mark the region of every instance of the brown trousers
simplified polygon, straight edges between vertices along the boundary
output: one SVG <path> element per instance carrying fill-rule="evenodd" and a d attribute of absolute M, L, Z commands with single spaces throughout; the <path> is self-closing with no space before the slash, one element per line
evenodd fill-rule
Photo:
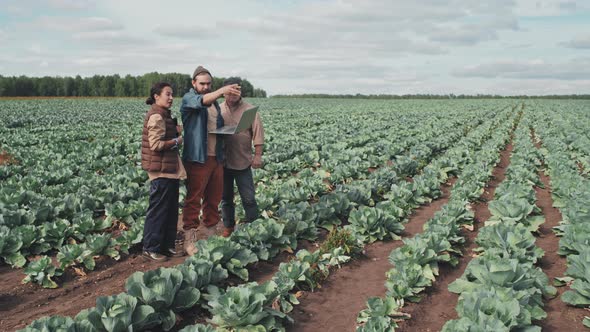
<path fill-rule="evenodd" d="M 221 163 L 217 162 L 216 158 L 209 156 L 204 164 L 196 162 L 185 161 L 184 165 L 187 175 L 186 188 L 187 186 L 187 195 L 185 199 L 183 211 L 183 229 L 185 230 L 197 228 L 199 221 L 199 216 L 202 208 L 203 216 L 202 221 L 205 226 L 210 227 L 214 226 L 220 221 L 219 206 L 222 197 L 223 183 L 223 168 Z"/>

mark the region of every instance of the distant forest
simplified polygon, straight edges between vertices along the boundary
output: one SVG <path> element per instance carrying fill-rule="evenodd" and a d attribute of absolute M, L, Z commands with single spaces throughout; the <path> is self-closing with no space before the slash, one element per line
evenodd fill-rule
<path fill-rule="evenodd" d="M 33 97 L 37 96 L 44 97 L 146 97 L 149 93 L 152 84 L 161 81 L 171 83 L 175 96 L 181 96 L 192 87 L 190 75 L 177 73 L 160 73 L 155 72 L 137 76 L 126 75 L 122 77 L 117 74 L 113 75 L 95 75 L 91 77 L 52 77 L 48 76 L 42 77 L 13 76 L 9 77 L 0 75 L 0 97 Z M 242 79 L 242 93 L 244 97 L 266 97 L 266 91 L 254 87 L 247 79 Z M 212 88 L 215 90 L 222 86 L 223 77 L 213 77 Z"/>
<path fill-rule="evenodd" d="M 95 75 L 91 77 L 83 77 L 79 75 L 75 77 L 53 77 L 49 76 L 39 77 L 17 76 L 0 76 L 0 97 L 146 97 L 153 83 L 163 81 L 170 83 L 173 88 L 175 96 L 181 96 L 192 87 L 190 75 L 178 73 L 163 73 L 153 72 L 139 76 L 125 75 Z M 281 94 L 271 96 L 275 98 L 331 98 L 354 99 L 482 99 L 495 98 L 499 99 L 508 98 L 534 99 L 538 98 L 545 99 L 590 99 L 590 94 L 554 95 L 522 95 L 504 96 L 488 94 L 467 95 L 461 94 L 406 94 L 402 95 L 384 94 L 371 95 L 359 94 Z M 246 79 L 242 78 L 242 92 L 244 97 L 253 97 L 266 98 L 267 94 L 265 90 L 255 87 Z M 223 85 L 224 77 L 213 77 L 212 87 L 214 91 Z"/>
<path fill-rule="evenodd" d="M 381 94 L 377 95 L 351 94 L 294 94 L 290 95 L 273 95 L 272 98 L 331 98 L 354 99 L 491 99 L 504 99 L 508 98 L 529 99 L 590 99 L 590 94 L 583 94 L 579 95 L 575 94 L 571 95 L 521 95 L 507 96 L 483 94 L 471 95 L 465 95 L 461 94 L 457 95 L 453 94 L 444 95 L 432 94 L 413 94 L 397 95 Z"/>

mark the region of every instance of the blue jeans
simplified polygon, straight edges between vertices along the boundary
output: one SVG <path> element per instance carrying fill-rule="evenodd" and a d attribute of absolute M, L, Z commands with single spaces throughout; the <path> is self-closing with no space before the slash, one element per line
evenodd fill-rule
<path fill-rule="evenodd" d="M 246 215 L 247 222 L 251 222 L 255 220 L 259 217 L 258 207 L 255 198 L 255 190 L 251 168 L 249 167 L 243 170 L 236 170 L 224 168 L 223 183 L 223 191 L 221 205 L 223 222 L 225 227 L 229 227 L 230 228 L 235 226 L 235 215 L 234 192 L 234 181 L 236 183 Z"/>
<path fill-rule="evenodd" d="M 177 229 L 179 202 L 179 179 L 157 178 L 150 182 L 150 190 L 149 205 L 144 226 L 143 241 L 143 250 L 156 253 L 165 251 L 170 248 L 174 249 Z"/>

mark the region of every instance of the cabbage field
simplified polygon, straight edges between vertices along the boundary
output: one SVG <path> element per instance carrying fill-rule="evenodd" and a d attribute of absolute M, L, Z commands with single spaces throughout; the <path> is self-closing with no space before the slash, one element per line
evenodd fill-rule
<path fill-rule="evenodd" d="M 260 108 L 265 129 L 264 168 L 253 171 L 261 219 L 239 226 L 229 239 L 216 236 L 197 242 L 198 253 L 191 257 L 175 257 L 164 263 L 146 261 L 141 258 L 141 242 L 149 191 L 147 174 L 141 170 L 139 154 L 143 119 L 148 107 L 139 99 L 36 99 L 0 100 L 0 330 L 49 331 L 450 331 L 585 331 L 590 327 L 590 105 L 587 101 L 491 99 L 487 100 L 388 100 L 273 98 L 248 100 Z M 186 191 L 181 184 L 181 205 Z M 179 116 L 177 99 L 173 114 Z M 244 215 L 238 202 L 238 217 Z"/>

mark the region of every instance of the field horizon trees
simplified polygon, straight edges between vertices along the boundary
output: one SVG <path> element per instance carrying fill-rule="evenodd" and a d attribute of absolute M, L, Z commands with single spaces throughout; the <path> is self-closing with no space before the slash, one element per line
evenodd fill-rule
<path fill-rule="evenodd" d="M 175 73 L 164 73 L 152 72 L 137 76 L 128 75 L 122 76 L 118 74 L 110 75 L 96 75 L 88 77 L 74 76 L 55 77 L 47 76 L 42 77 L 14 76 L 0 76 L 0 97 L 130 97 L 146 97 L 152 84 L 159 81 L 164 81 L 172 84 L 175 95 L 180 97 L 191 88 L 191 78 L 189 74 Z M 242 90 L 244 97 L 253 97 L 266 98 L 266 91 L 255 87 L 246 79 L 242 78 Z M 225 77 L 213 77 L 213 90 L 221 87 Z"/>
<path fill-rule="evenodd" d="M 122 76 L 118 74 L 106 75 L 96 75 L 85 77 L 79 76 L 54 76 L 32 77 L 24 75 L 16 76 L 6 76 L 0 75 L 0 97 L 143 97 L 147 95 L 152 84 L 159 81 L 164 81 L 172 84 L 175 96 L 180 97 L 191 88 L 191 78 L 189 74 L 151 72 L 142 75 L 134 76 L 129 74 Z M 255 86 L 246 79 L 240 77 L 242 81 L 242 91 L 244 97 L 264 98 L 269 97 L 275 98 L 362 99 L 508 99 L 512 98 L 523 99 L 590 99 L 590 94 L 519 95 L 475 94 L 438 94 L 430 93 L 398 94 L 393 93 L 383 94 L 361 94 L 321 93 L 277 94 L 269 96 L 265 90 Z M 225 77 L 213 77 L 212 88 L 215 90 L 222 86 Z"/>
<path fill-rule="evenodd" d="M 371 95 L 356 93 L 358 94 L 339 94 L 307 93 L 305 94 L 282 94 L 272 95 L 273 98 L 316 98 L 321 99 L 326 98 L 349 99 L 510 99 L 514 98 L 519 99 L 590 99 L 590 94 L 581 94 L 561 95 L 557 94 L 547 95 L 508 95 L 486 94 L 475 94 L 471 95 L 467 94 L 455 94 L 451 93 L 447 94 L 432 94 L 428 93 L 408 94 L 369 94 Z"/>

